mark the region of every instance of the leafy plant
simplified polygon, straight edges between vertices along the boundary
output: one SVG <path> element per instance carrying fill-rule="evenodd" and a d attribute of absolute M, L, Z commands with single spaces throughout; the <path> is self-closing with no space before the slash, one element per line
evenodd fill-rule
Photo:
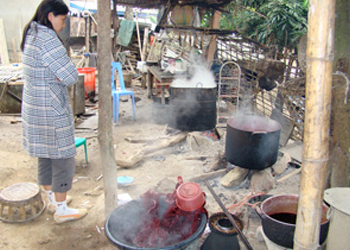
<path fill-rule="evenodd" d="M 237 29 L 244 35 L 265 44 L 271 44 L 278 45 L 281 49 L 282 47 L 291 48 L 295 47 L 301 36 L 307 32 L 307 24 L 308 0 L 266 0 L 262 1 L 252 0 L 233 1 L 225 8 L 230 12 L 222 15 L 221 28 L 226 29 Z"/>

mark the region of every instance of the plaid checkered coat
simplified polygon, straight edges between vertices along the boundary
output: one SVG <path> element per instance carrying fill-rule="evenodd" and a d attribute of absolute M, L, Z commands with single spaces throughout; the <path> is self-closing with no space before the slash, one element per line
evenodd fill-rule
<path fill-rule="evenodd" d="M 72 85 L 77 81 L 78 75 L 76 67 L 70 60 L 62 43 L 54 31 L 46 27 L 32 21 L 26 37 L 25 46 L 22 57 L 24 82 L 22 108 L 22 115 L 23 145 L 30 155 L 35 157 L 57 159 L 74 157 L 76 153 L 74 134 L 74 123 L 67 87 Z"/>

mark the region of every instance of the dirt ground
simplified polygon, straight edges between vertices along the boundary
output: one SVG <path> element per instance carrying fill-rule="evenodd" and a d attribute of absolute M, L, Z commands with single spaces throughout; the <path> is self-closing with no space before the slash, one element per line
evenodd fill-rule
<path fill-rule="evenodd" d="M 87 216 L 81 220 L 58 225 L 54 223 L 52 216 L 48 211 L 44 211 L 40 216 L 33 220 L 25 223 L 6 223 L 0 222 L 0 249 L 14 250 L 29 249 L 49 249 L 53 250 L 72 249 L 118 249 L 105 235 L 104 225 L 105 221 L 102 170 L 97 134 L 97 109 L 89 109 L 88 114 L 96 113 L 95 115 L 83 117 L 84 123 L 90 124 L 84 128 L 77 128 L 76 135 L 87 138 L 89 163 L 85 164 L 83 147 L 77 148 L 76 165 L 77 165 L 73 188 L 69 193 L 73 199 L 70 206 L 87 208 L 89 212 Z M 135 199 L 148 190 L 156 187 L 162 191 L 169 191 L 175 189 L 171 184 L 177 182 L 177 176 L 181 175 L 186 183 L 191 177 L 203 174 L 217 152 L 224 149 L 225 141 L 224 135 L 219 142 L 203 134 L 203 141 L 195 147 L 188 140 L 146 156 L 143 160 L 131 168 L 117 168 L 118 176 L 129 176 L 134 178 L 133 184 L 124 186 L 118 185 L 118 194 L 126 193 Z M 37 182 L 36 159 L 29 157 L 22 147 L 21 142 L 21 120 L 19 115 L 1 115 L 0 120 L 0 152 L 1 164 L 0 185 L 1 189 L 20 182 Z M 146 138 L 162 136 L 166 125 L 162 124 L 155 124 L 152 120 L 152 101 L 146 97 L 146 91 L 137 86 L 133 86 L 136 96 L 140 98 L 136 106 L 136 122 L 133 121 L 130 102 L 122 102 L 121 110 L 123 110 L 118 125 L 113 125 L 113 138 L 116 155 L 121 154 L 131 154 L 144 144 L 128 142 L 124 138 Z M 221 176 L 208 180 L 214 190 L 219 196 L 227 208 L 243 200 L 244 197 L 252 192 L 248 178 L 238 186 L 230 188 L 226 188 L 220 185 Z M 267 249 L 265 242 L 256 232 L 261 223 L 259 218 L 251 208 L 245 205 L 237 212 L 242 219 L 244 226 L 243 233 L 255 250 Z M 282 182 L 276 182 L 269 194 L 283 194 L 288 193 L 297 194 L 299 187 L 299 175 L 296 175 Z M 210 214 L 222 210 L 202 181 L 199 183 L 206 194 L 206 208 Z M 290 166 L 282 174 L 274 176 L 275 180 L 284 176 L 296 169 Z M 202 160 L 189 160 L 191 156 L 209 156 Z M 246 249 L 244 245 L 240 240 L 241 249 Z M 203 242 L 207 234 L 205 234 L 200 241 Z M 226 129 L 222 129 L 223 135 Z"/>

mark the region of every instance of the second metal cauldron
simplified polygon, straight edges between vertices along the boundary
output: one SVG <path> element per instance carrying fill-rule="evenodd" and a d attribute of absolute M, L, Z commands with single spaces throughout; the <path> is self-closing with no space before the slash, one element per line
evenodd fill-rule
<path fill-rule="evenodd" d="M 186 87 L 179 87 L 171 86 L 170 89 L 169 120 L 169 125 L 170 127 L 185 131 L 202 131 L 211 129 L 215 128 L 216 124 L 216 87 L 203 87 L 199 84 L 196 88 Z"/>
<path fill-rule="evenodd" d="M 262 116 L 248 115 L 242 115 L 229 118 L 227 125 L 227 129 L 225 151 L 226 157 L 229 162 L 235 165 L 243 168 L 261 170 L 271 166 L 277 161 L 281 125 L 277 122 Z"/>
<path fill-rule="evenodd" d="M 263 201 L 260 208 L 257 205 L 256 210 L 261 219 L 262 225 L 264 233 L 270 240 L 279 245 L 288 248 L 293 248 L 293 244 L 294 234 L 296 226 L 295 222 L 297 213 L 298 205 L 298 195 L 283 194 L 279 195 L 273 196 Z M 319 243 L 321 246 L 326 239 L 328 234 L 329 224 L 330 222 L 326 215 L 329 214 L 329 208 L 324 203 L 322 206 L 322 214 L 321 218 L 319 239 Z"/>

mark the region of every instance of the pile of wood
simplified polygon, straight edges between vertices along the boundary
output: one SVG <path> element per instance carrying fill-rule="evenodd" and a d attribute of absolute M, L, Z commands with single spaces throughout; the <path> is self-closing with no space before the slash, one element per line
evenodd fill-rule
<path fill-rule="evenodd" d="M 156 155 L 159 159 L 159 151 L 169 148 L 184 142 L 194 152 L 193 156 L 184 156 L 183 160 L 200 161 L 203 165 L 203 173 L 192 177 L 189 181 L 199 182 L 204 181 L 209 179 L 220 178 L 221 185 L 227 188 L 239 186 L 248 180 L 254 191 L 261 192 L 267 192 L 273 189 L 277 183 L 282 182 L 294 175 L 300 173 L 301 168 L 292 171 L 288 168 L 293 159 L 286 153 L 281 153 L 276 163 L 272 166 L 261 171 L 242 168 L 230 164 L 225 157 L 225 153 L 220 150 L 211 154 L 206 155 L 200 154 L 196 154 L 201 146 L 208 146 L 208 140 L 212 140 L 202 132 L 182 132 L 178 130 L 172 129 L 166 126 L 162 134 L 158 136 L 143 138 L 131 136 L 125 137 L 125 140 L 130 143 L 130 146 L 115 150 L 117 166 L 124 168 L 131 168 L 136 166 L 140 162 Z M 166 161 L 165 156 L 162 156 L 159 160 Z M 289 170 L 287 175 L 286 173 L 287 167 Z"/>

